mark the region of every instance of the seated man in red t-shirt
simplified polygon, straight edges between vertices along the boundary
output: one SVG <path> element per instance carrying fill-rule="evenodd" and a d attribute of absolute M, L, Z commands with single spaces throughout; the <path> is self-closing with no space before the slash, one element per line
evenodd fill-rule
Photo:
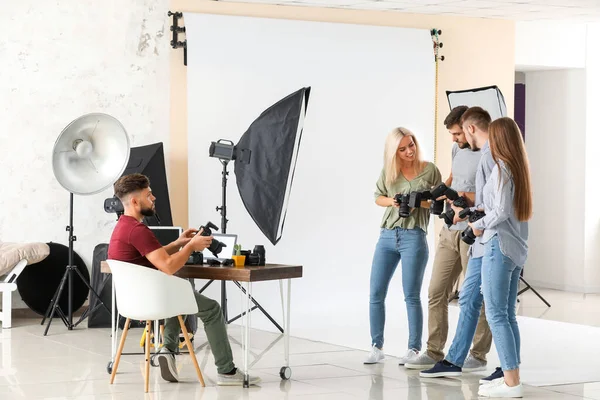
<path fill-rule="evenodd" d="M 119 219 L 111 237 L 108 252 L 108 259 L 118 260 L 156 269 L 171 275 L 183 267 L 193 251 L 201 251 L 209 246 L 213 238 L 199 235 L 196 229 L 187 229 L 176 242 L 163 247 L 149 228 L 141 222 L 144 216 L 152 216 L 155 211 L 155 199 L 150 188 L 148 178 L 141 174 L 132 174 L 121 177 L 114 185 L 115 195 L 123 202 L 124 214 Z M 243 385 L 244 375 L 235 366 L 221 308 L 217 302 L 195 292 L 199 311 L 196 315 L 201 319 L 214 357 L 217 368 L 219 385 Z M 164 345 L 160 350 L 157 357 L 163 379 L 173 382 L 178 382 L 178 375 L 173 352 L 177 349 L 180 327 L 177 316 L 166 320 L 164 334 Z M 261 379 L 251 376 L 249 384 L 257 384 Z"/>

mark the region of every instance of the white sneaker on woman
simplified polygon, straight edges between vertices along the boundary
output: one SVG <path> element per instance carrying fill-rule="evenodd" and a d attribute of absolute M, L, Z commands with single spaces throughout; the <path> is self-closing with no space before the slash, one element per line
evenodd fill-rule
<path fill-rule="evenodd" d="M 409 349 L 405 355 L 399 358 L 399 365 L 404 365 L 413 361 L 415 361 L 419 354 L 419 350 Z"/>
<path fill-rule="evenodd" d="M 523 388 L 522 384 L 512 387 L 508 387 L 503 378 L 497 382 L 485 385 L 481 385 L 479 388 L 478 395 L 481 397 L 508 398 L 519 398 L 523 397 Z"/>
<path fill-rule="evenodd" d="M 370 353 L 367 358 L 364 362 L 364 364 L 374 364 L 384 360 L 385 356 L 382 350 L 373 345 Z"/>

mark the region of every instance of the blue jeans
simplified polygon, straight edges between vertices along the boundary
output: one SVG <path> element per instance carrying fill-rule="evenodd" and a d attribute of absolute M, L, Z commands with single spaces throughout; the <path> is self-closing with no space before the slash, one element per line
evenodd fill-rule
<path fill-rule="evenodd" d="M 468 264 L 466 275 L 462 287 L 460 291 L 459 302 L 460 311 L 457 329 L 452 344 L 446 357 L 446 360 L 457 366 L 462 367 L 466 358 L 473 340 L 479 317 L 483 301 L 483 297 L 481 290 L 482 275 L 481 274 L 483 257 L 475 258 L 470 257 Z"/>
<path fill-rule="evenodd" d="M 429 251 L 425 232 L 419 228 L 411 229 L 396 228 L 394 229 L 382 229 L 376 248 L 373 260 L 370 281 L 370 325 L 372 344 L 379 348 L 383 348 L 384 338 L 385 314 L 385 300 L 390 282 L 400 260 L 402 260 L 402 284 L 407 309 L 409 328 L 409 337 L 408 348 L 421 351 L 422 341 L 423 319 L 423 311 L 420 296 L 424 273 L 428 259 Z"/>
<path fill-rule="evenodd" d="M 510 258 L 505 256 L 501 251 L 498 238 L 496 235 L 485 244 L 485 254 L 483 258 L 482 273 L 482 289 L 485 302 L 485 309 L 488 321 L 503 370 L 513 370 L 519 367 L 520 361 L 520 335 L 516 317 L 516 304 L 519 279 L 521 267 L 516 265 Z"/>

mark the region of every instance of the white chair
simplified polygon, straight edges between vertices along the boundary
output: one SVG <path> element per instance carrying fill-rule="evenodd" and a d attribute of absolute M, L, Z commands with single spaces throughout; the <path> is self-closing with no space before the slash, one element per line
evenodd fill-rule
<path fill-rule="evenodd" d="M 2 293 L 2 309 L 0 312 L 0 320 L 3 329 L 7 328 L 11 328 L 12 324 L 11 320 L 12 318 L 12 294 L 17 288 L 16 280 L 27 264 L 27 260 L 23 259 L 22 258 L 8 274 L 3 282 L 0 282 L 0 293 Z"/>
<path fill-rule="evenodd" d="M 188 281 L 177 277 L 168 275 L 160 271 L 124 262 L 113 260 L 107 260 L 112 274 L 119 313 L 126 318 L 123 334 L 118 348 L 111 376 L 110 383 L 113 383 L 119 364 L 131 319 L 135 320 L 146 321 L 145 356 L 145 392 L 148 393 L 149 381 L 150 353 L 150 329 L 152 321 L 178 316 L 181 328 L 191 357 L 197 372 L 200 383 L 204 387 L 205 383 L 183 320 L 181 315 L 192 315 L 198 313 L 198 308 L 192 287 Z"/>

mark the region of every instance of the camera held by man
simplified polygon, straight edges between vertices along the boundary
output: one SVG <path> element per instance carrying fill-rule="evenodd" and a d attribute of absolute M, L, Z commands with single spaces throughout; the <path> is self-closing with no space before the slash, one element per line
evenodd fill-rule
<path fill-rule="evenodd" d="M 216 258 L 221 251 L 222 251 L 223 247 L 227 247 L 228 246 L 224 243 L 215 239 L 213 239 L 208 249 Z M 218 227 L 213 223 L 209 221 L 206 225 L 200 226 L 199 231 L 201 236 L 212 236 L 212 230 L 218 230 Z"/>
<path fill-rule="evenodd" d="M 482 218 L 486 215 L 484 211 L 478 210 L 465 209 L 459 213 L 459 218 L 463 219 L 468 217 L 469 222 L 472 223 Z M 474 234 L 473 230 L 469 225 L 461 234 L 461 240 L 470 245 L 474 243 L 476 239 L 476 235 Z"/>
<path fill-rule="evenodd" d="M 431 195 L 432 199 L 436 199 L 443 197 L 453 202 L 454 206 L 461 209 L 465 209 L 469 207 L 467 199 L 463 196 L 459 196 L 458 192 L 442 183 L 431 191 Z M 445 201 L 443 200 L 433 200 L 430 208 L 430 212 L 435 215 L 439 215 L 439 218 L 444 220 L 448 228 L 454 224 L 455 212 L 452 208 L 448 209 L 446 212 L 442 213 Z"/>

